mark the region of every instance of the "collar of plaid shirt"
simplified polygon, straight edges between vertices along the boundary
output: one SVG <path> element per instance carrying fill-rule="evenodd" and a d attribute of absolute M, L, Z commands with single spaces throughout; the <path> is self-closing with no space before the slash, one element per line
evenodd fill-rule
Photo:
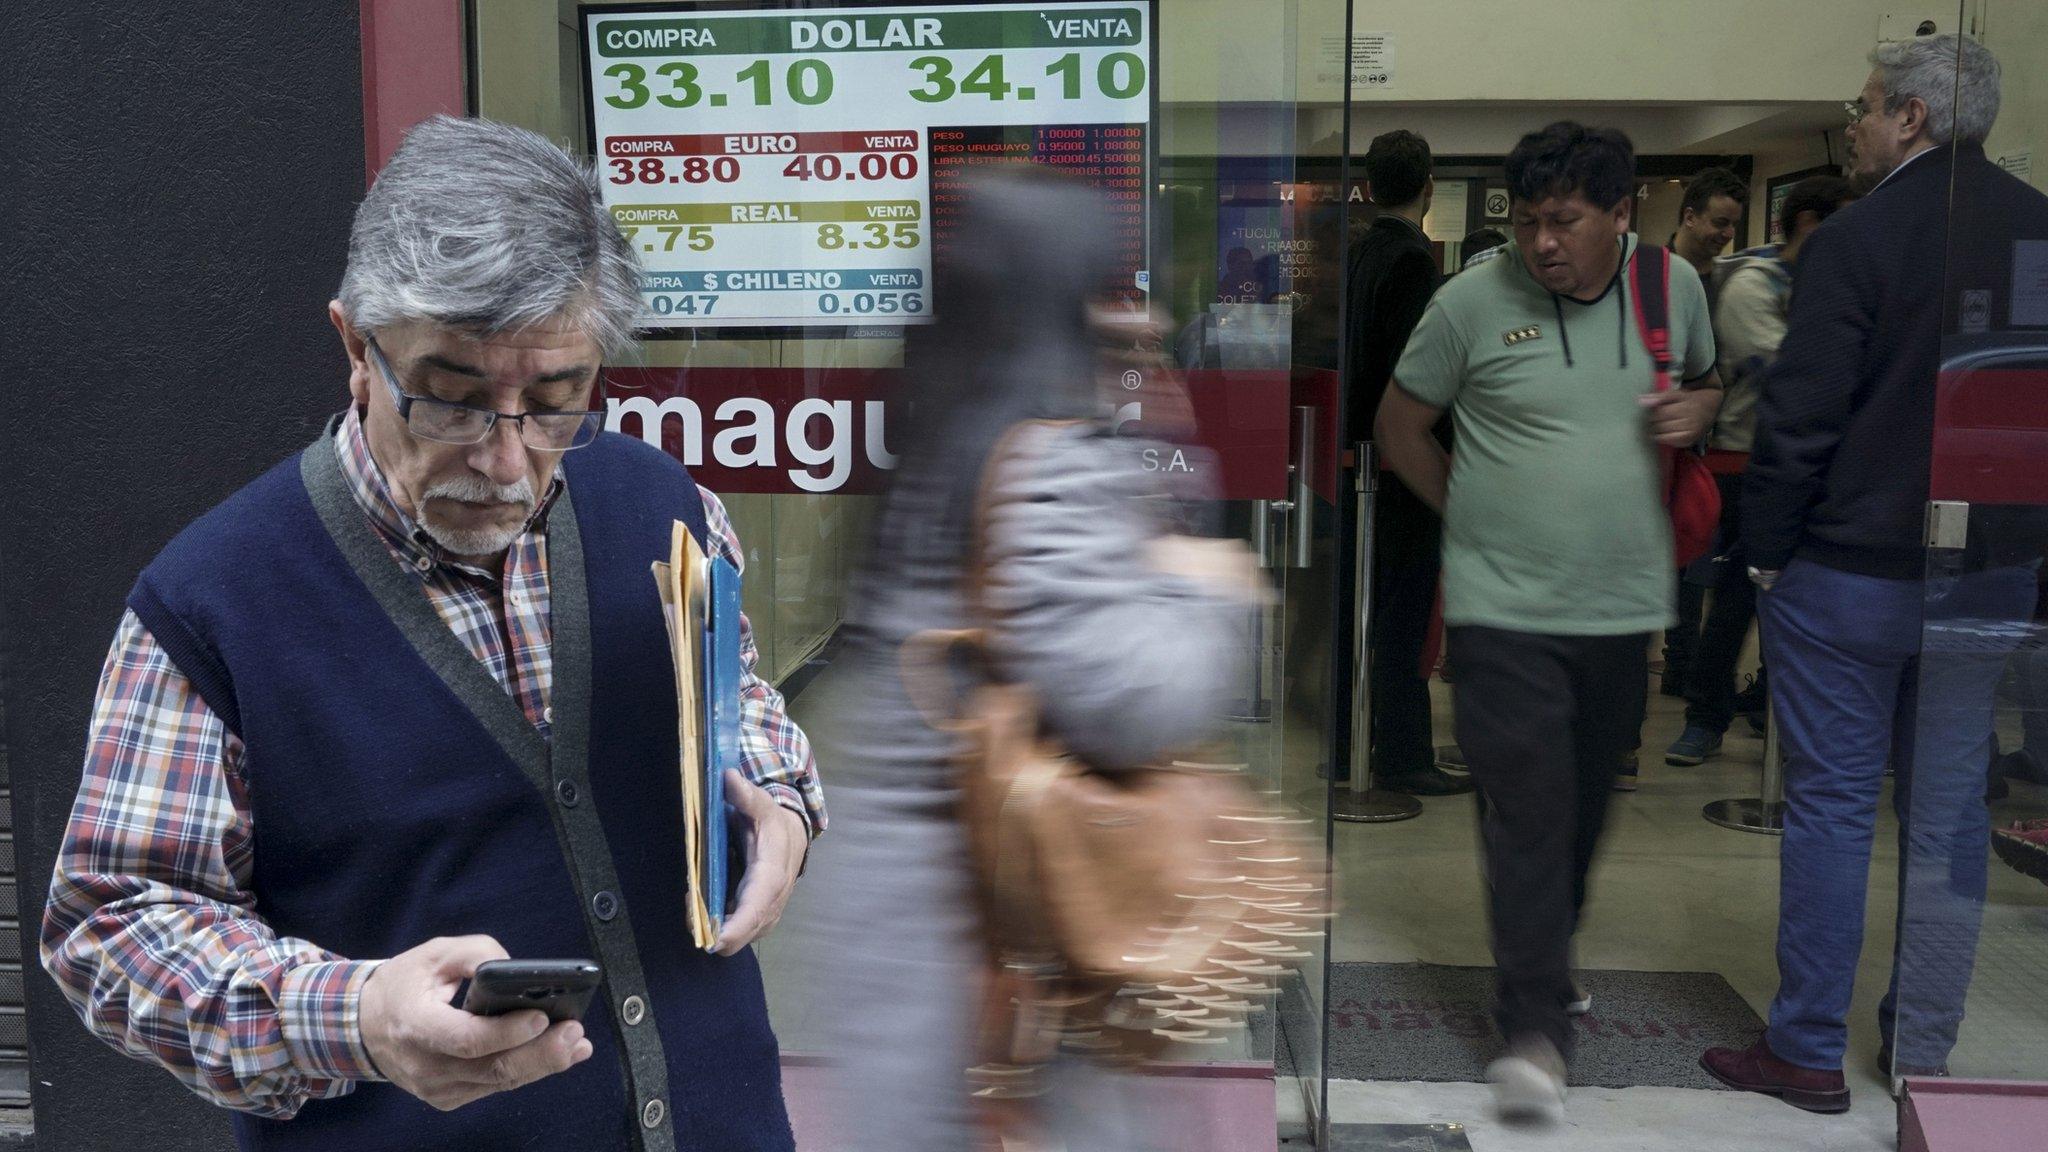
<path fill-rule="evenodd" d="M 404 563 L 421 571 L 441 564 L 496 583 L 499 573 L 450 559 L 446 551 L 409 517 L 397 502 L 369 448 L 360 409 L 352 406 L 336 433 L 339 460 L 358 504 Z M 546 533 L 547 516 L 567 483 L 559 468 L 521 533 Z"/>

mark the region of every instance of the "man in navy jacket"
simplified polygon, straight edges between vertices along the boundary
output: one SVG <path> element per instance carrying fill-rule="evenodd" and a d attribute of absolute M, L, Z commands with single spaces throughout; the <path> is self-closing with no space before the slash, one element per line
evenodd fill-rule
<path fill-rule="evenodd" d="M 1890 989 L 1880 1008 L 1882 1075 L 1943 1074 L 1960 1025 L 1985 893 L 1988 815 L 1983 798 L 1994 689 L 2007 653 L 1983 623 L 2030 618 L 2037 566 L 1993 511 L 1970 524 L 1970 546 L 1959 554 L 1930 553 L 1925 538 L 1937 386 L 1946 338 L 2025 323 L 2025 285 L 2015 279 L 2016 254 L 2048 238 L 2048 199 L 1989 162 L 1983 148 L 1999 107 L 1999 64 L 1979 42 L 1947 35 L 1880 45 L 1863 94 L 1851 107 L 1855 174 L 1872 192 L 1824 224 L 1801 255 L 1787 336 L 1759 403 L 1758 440 L 1744 488 L 1743 541 L 1758 587 L 1774 715 L 1786 754 L 1778 954 L 1781 982 L 1765 1036 L 1748 1050 L 1709 1050 L 1702 1064 L 1722 1081 L 1816 1111 L 1846 1110 L 1846 1022 L 1862 941 L 1866 877 L 1885 769 L 1895 770 L 1901 865 L 1899 942 Z"/>

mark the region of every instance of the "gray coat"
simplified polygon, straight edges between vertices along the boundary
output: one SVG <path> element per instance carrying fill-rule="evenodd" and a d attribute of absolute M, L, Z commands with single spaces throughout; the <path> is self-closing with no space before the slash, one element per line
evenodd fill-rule
<path fill-rule="evenodd" d="M 957 549 L 900 538 L 896 555 L 871 557 L 849 628 L 848 656 L 805 694 L 804 718 L 832 791 L 833 825 L 811 864 L 777 951 L 801 958 L 807 1039 L 838 1059 L 829 1145 L 850 1152 L 957 1152 L 969 1146 L 971 1119 L 965 1085 L 979 956 L 962 837 L 950 811 L 955 794 L 950 740 L 927 725 L 906 697 L 896 661 L 901 641 L 919 630 L 967 625 Z M 999 620 L 992 642 L 1006 676 L 1032 684 L 1056 733 L 1083 758 L 1102 766 L 1136 765 L 1207 734 L 1244 659 L 1246 606 L 1146 565 L 1143 544 L 1168 530 L 1171 503 L 1141 463 L 1141 445 L 1071 427 L 1030 429 L 1023 453 L 1003 478 L 1002 512 L 990 526 L 991 605 Z M 1110 1077 L 1071 1077 L 1059 1115 L 1073 1149 L 1136 1149 L 1145 1125 L 1123 1114 L 1128 1098 L 1109 1090 Z"/>

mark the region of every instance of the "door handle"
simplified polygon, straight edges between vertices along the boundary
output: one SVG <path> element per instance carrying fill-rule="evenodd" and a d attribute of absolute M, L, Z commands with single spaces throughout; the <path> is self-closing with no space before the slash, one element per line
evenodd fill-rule
<path fill-rule="evenodd" d="M 1294 459 L 1289 469 L 1292 480 L 1287 523 L 1288 538 L 1287 565 L 1298 570 L 1311 567 L 1314 511 L 1313 470 L 1315 455 L 1316 410 L 1309 406 L 1295 406 L 1293 428 Z"/>

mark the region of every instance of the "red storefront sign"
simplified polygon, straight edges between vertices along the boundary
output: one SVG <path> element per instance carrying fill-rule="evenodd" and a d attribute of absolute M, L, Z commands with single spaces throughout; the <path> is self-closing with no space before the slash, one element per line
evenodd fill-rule
<path fill-rule="evenodd" d="M 2048 505 L 2048 369 L 2032 367 L 1947 368 L 1938 381 L 1930 498 L 1990 504 Z M 2032 359 L 2048 359 L 2048 348 Z"/>
<path fill-rule="evenodd" d="M 721 493 L 873 493 L 881 490 L 903 446 L 891 433 L 898 407 L 898 370 L 761 368 L 626 368 L 607 372 L 608 429 L 642 437 L 683 462 L 702 485 Z M 1205 370 L 1185 373 L 1185 385 L 1197 430 L 1187 448 L 1164 446 L 1145 455 L 1147 466 L 1163 471 L 1214 472 L 1213 486 L 1224 500 L 1285 499 L 1289 450 L 1290 372 Z M 1142 400 L 1122 405 L 1115 420 L 1130 435 L 1144 434 Z"/>

